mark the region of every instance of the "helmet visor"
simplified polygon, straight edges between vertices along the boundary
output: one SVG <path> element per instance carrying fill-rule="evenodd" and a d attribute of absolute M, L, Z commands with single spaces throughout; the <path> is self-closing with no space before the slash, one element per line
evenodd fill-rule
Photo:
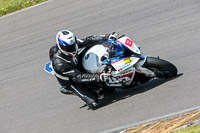
<path fill-rule="evenodd" d="M 59 44 L 61 49 L 64 51 L 69 52 L 67 53 L 72 53 L 77 51 L 77 44 L 75 42 L 75 44 L 67 46 L 64 46 Z"/>

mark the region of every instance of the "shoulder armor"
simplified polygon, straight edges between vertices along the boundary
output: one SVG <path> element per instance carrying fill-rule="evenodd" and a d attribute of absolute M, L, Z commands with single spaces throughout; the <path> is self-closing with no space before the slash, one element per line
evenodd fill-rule
<path fill-rule="evenodd" d="M 59 49 L 58 49 L 57 45 L 55 45 L 50 48 L 49 53 L 50 60 L 52 60 L 53 56 L 56 54 Z"/>

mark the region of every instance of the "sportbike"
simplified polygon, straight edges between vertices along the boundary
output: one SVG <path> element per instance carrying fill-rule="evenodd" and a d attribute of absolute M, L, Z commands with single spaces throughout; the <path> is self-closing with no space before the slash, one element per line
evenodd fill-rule
<path fill-rule="evenodd" d="M 109 39 L 91 47 L 80 49 L 80 54 L 82 57 L 82 61 L 83 71 L 90 73 L 109 73 L 109 76 L 106 82 L 98 83 L 90 83 L 86 85 L 99 95 L 103 92 L 104 93 L 113 92 L 116 88 L 125 89 L 140 85 L 149 81 L 155 78 L 171 78 L 177 76 L 177 70 L 176 66 L 169 62 L 158 57 L 154 57 L 141 53 L 140 47 L 133 42 L 129 37 L 125 36 L 121 36 L 116 40 L 111 40 Z M 51 61 L 46 64 L 45 70 L 50 73 L 55 74 L 51 68 Z"/>

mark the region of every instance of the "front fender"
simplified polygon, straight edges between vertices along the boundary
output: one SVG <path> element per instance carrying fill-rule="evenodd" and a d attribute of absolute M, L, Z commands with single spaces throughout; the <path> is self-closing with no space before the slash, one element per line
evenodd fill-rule
<path fill-rule="evenodd" d="M 148 56 L 145 54 L 140 54 L 140 59 L 135 65 L 136 69 L 138 67 L 140 67 L 144 65 L 146 61 Z"/>

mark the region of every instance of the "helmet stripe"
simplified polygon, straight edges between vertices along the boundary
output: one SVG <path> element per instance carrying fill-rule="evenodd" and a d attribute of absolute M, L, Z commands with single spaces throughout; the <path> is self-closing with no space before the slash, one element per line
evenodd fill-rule
<path fill-rule="evenodd" d="M 70 45 L 66 42 L 62 40 L 58 37 L 58 41 L 61 45 L 66 46 Z"/>

